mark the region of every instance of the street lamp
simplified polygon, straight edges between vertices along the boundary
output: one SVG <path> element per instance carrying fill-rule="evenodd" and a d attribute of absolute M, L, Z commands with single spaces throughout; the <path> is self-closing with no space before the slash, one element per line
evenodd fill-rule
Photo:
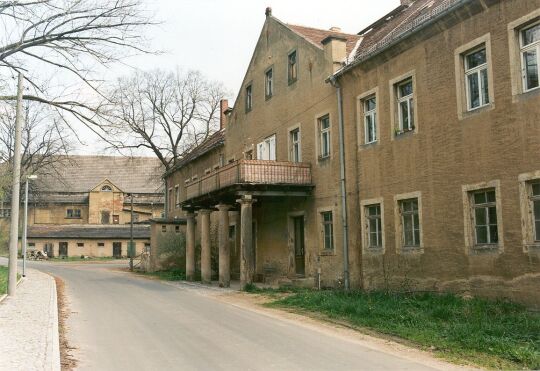
<path fill-rule="evenodd" d="M 28 217 L 28 204 L 29 182 L 31 180 L 35 180 L 39 177 L 36 175 L 26 175 L 25 190 L 25 197 L 24 220 L 24 224 L 22 240 L 22 247 L 23 263 L 22 276 L 25 277 L 26 275 L 26 261 L 27 239 Z"/>

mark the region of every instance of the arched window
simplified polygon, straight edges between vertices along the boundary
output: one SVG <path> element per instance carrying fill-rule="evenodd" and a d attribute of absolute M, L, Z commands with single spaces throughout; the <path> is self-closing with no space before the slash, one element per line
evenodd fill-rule
<path fill-rule="evenodd" d="M 101 191 L 106 192 L 111 192 L 112 190 L 111 186 L 108 185 L 104 185 L 101 189 Z"/>

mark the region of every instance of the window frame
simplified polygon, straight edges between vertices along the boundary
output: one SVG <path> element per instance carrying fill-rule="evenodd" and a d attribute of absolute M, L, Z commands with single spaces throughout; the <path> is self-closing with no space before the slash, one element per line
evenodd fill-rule
<path fill-rule="evenodd" d="M 519 42 L 519 53 L 521 65 L 522 75 L 522 83 L 523 93 L 526 93 L 540 89 L 540 39 L 535 41 L 528 45 L 524 45 L 524 38 L 523 32 L 529 29 L 540 25 L 540 20 L 536 20 L 536 21 L 518 28 L 517 30 L 518 34 Z M 527 79 L 526 64 L 524 56 L 524 53 L 529 51 L 533 49 L 536 53 L 537 73 L 537 78 L 539 81 L 537 86 L 532 88 L 527 88 Z"/>
<path fill-rule="evenodd" d="M 316 119 L 317 127 L 318 158 L 320 160 L 325 160 L 331 157 L 332 148 L 331 139 L 331 118 L 329 113 L 320 116 Z M 323 129 L 322 125 L 325 120 L 329 121 L 328 122 L 328 127 Z M 325 142 L 326 144 L 327 152 L 323 153 L 323 148 L 325 148 Z"/>
<path fill-rule="evenodd" d="M 298 163 L 302 162 L 302 153 L 301 142 L 302 144 L 301 135 L 301 128 L 299 124 L 295 126 L 288 129 L 289 142 L 289 161 L 291 162 Z M 294 139 L 294 133 L 297 133 L 297 140 Z M 297 148 L 297 151 L 294 149 Z"/>
<path fill-rule="evenodd" d="M 462 185 L 464 220 L 464 230 L 465 248 L 467 254 L 494 253 L 501 253 L 504 249 L 504 232 L 502 214 L 503 214 L 501 193 L 499 180 L 492 180 L 490 181 L 467 185 Z M 485 190 L 495 190 L 495 201 L 498 239 L 497 243 L 477 243 L 476 221 L 474 195 Z"/>
<path fill-rule="evenodd" d="M 253 85 L 250 81 L 250 83 L 246 85 L 245 90 L 245 111 L 246 113 L 251 111 L 253 108 Z"/>
<path fill-rule="evenodd" d="M 464 82 L 465 80 L 465 94 L 467 106 L 467 112 L 471 112 L 485 107 L 491 105 L 490 94 L 489 67 L 489 58 L 487 46 L 483 44 L 463 54 Z M 471 102 L 471 91 L 468 77 L 473 75 L 476 75 L 479 89 L 478 93 L 479 95 L 479 105 L 476 107 L 472 107 Z M 472 55 L 484 49 L 486 59 L 484 63 L 469 69 L 467 57 Z M 483 94 L 484 82 L 482 76 L 482 71 L 485 71 L 487 82 L 487 101 L 483 101 L 486 99 Z"/>
<path fill-rule="evenodd" d="M 265 76 L 265 82 L 264 86 L 265 92 L 265 99 L 267 100 L 271 99 L 274 95 L 274 87 L 275 89 L 274 82 L 274 70 L 273 66 L 271 67 L 270 67 L 264 72 Z"/>
<path fill-rule="evenodd" d="M 521 174 L 518 176 L 520 197 L 521 220 L 522 230 L 523 253 L 533 252 L 540 253 L 540 234 L 537 238 L 538 230 L 535 224 L 536 218 L 534 212 L 534 201 L 540 201 L 540 196 L 534 196 L 533 191 L 533 184 L 540 184 L 540 169 L 534 172 Z"/>
<path fill-rule="evenodd" d="M 176 184 L 174 188 L 174 201 L 175 207 L 176 209 L 180 208 L 180 188 L 178 184 Z"/>
<path fill-rule="evenodd" d="M 364 144 L 369 144 L 376 143 L 378 140 L 377 115 L 377 110 L 378 106 L 377 102 L 377 98 L 375 94 L 367 97 L 362 100 L 363 111 L 364 131 Z M 368 130 L 368 126 L 367 119 L 370 118 L 373 129 L 374 136 L 373 140 L 369 140 Z M 375 105 L 373 109 L 369 110 L 368 106 L 368 102 L 374 100 Z"/>
<path fill-rule="evenodd" d="M 82 210 L 80 209 L 73 208 L 69 209 L 66 209 L 66 219 L 82 219 Z M 71 210 L 72 214 L 79 214 L 77 215 L 69 215 Z M 78 211 L 78 213 L 73 213 L 76 211 Z"/>
<path fill-rule="evenodd" d="M 384 253 L 386 243 L 385 234 L 384 202 L 382 197 L 370 199 L 361 200 L 360 204 L 362 233 L 362 245 L 365 252 L 372 253 Z M 368 212 L 369 208 L 375 206 L 379 206 L 379 218 L 380 240 L 380 246 L 374 246 L 371 244 L 370 221 L 372 219 Z"/>
<path fill-rule="evenodd" d="M 298 52 L 295 48 L 294 50 L 290 51 L 287 56 L 287 76 L 288 84 L 289 86 L 293 84 L 298 81 Z M 293 64 L 291 64 L 291 56 L 293 56 L 294 54 L 295 60 Z M 294 76 L 292 76 L 293 74 L 294 71 Z"/>
<path fill-rule="evenodd" d="M 334 213 L 331 209 L 329 210 L 320 210 L 319 213 L 321 233 L 321 243 L 322 241 L 321 247 L 323 252 L 335 252 L 335 244 L 334 221 Z M 327 239 L 327 234 L 326 236 L 327 228 L 326 230 L 327 225 L 330 229 L 330 234 L 329 236 L 330 246 L 328 249 L 326 245 Z M 325 215 L 330 215 L 330 220 L 325 220 Z"/>
<path fill-rule="evenodd" d="M 422 192 L 418 191 L 409 193 L 394 195 L 394 202 L 395 234 L 396 250 L 397 254 L 415 253 L 423 253 L 425 244 L 424 233 L 425 226 L 423 222 Z M 405 244 L 405 224 L 404 215 L 402 211 L 402 203 L 415 199 L 417 204 L 417 209 L 413 210 L 418 217 L 418 236 L 419 240 L 417 245 Z M 413 214 L 413 226 L 413 239 L 415 239 L 414 228 L 414 213 Z"/>
<path fill-rule="evenodd" d="M 398 129 L 398 134 L 403 134 L 409 132 L 414 132 L 415 128 L 415 114 L 416 112 L 414 108 L 415 100 L 415 88 L 413 79 L 411 77 L 403 80 L 395 84 L 396 93 L 397 101 Z M 402 103 L 407 103 L 407 130 L 404 126 L 403 117 L 401 109 Z M 411 84 L 412 92 L 407 95 L 401 96 L 401 87 L 410 84 Z"/>
<path fill-rule="evenodd" d="M 497 215 L 496 190 L 493 188 L 488 188 L 479 190 L 471 191 L 470 198 L 471 196 L 471 205 L 473 212 L 474 241 L 475 247 L 480 247 L 490 245 L 497 245 L 499 238 L 497 219 Z M 486 242 L 479 242 L 478 228 L 486 228 Z M 479 210 L 484 212 L 485 224 L 479 224 L 478 219 L 478 212 Z M 479 203 L 476 202 L 475 195 L 484 194 L 486 201 Z M 493 240 L 491 229 L 492 225 L 496 227 L 496 241 Z M 491 218 L 490 213 L 492 208 L 495 208 L 495 224 Z M 488 197 L 488 193 L 492 193 L 496 196 L 494 201 L 489 201 Z"/>

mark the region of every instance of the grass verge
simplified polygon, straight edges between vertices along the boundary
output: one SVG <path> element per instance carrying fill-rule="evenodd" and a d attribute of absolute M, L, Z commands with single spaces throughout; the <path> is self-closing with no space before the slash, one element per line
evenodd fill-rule
<path fill-rule="evenodd" d="M 365 328 L 406 340 L 425 349 L 433 350 L 436 354 L 454 362 L 466 362 L 480 366 L 497 369 L 540 369 L 540 313 L 527 311 L 523 306 L 505 301 L 492 301 L 478 298 L 466 299 L 450 294 L 423 293 L 419 294 L 400 294 L 329 291 L 294 290 L 285 294 L 288 290 L 261 290 L 251 287 L 246 287 L 247 291 L 266 295 L 275 298 L 268 306 L 292 309 L 310 313 L 322 314 L 332 320 L 343 322 L 358 328 Z"/>
<path fill-rule="evenodd" d="M 57 257 L 49 258 L 48 261 L 55 262 L 88 262 L 103 261 L 124 260 L 128 260 L 124 258 L 122 258 L 122 259 L 110 257 L 90 257 L 82 258 L 78 256 L 74 256 L 70 257 Z"/>
<path fill-rule="evenodd" d="M 181 281 L 186 280 L 186 278 L 185 271 L 181 269 L 170 269 L 170 270 L 151 272 L 137 272 L 137 273 L 142 275 L 156 278 L 161 280 L 168 281 Z"/>
<path fill-rule="evenodd" d="M 8 272 L 8 268 L 4 266 L 0 266 L 0 296 L 5 294 L 7 291 Z"/>

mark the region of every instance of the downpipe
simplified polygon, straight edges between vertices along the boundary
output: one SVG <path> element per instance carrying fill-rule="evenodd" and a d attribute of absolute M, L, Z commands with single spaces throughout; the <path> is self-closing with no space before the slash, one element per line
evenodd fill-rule
<path fill-rule="evenodd" d="M 341 87 L 334 76 L 330 77 L 330 82 L 336 89 L 338 105 L 338 116 L 339 138 L 339 149 L 340 171 L 340 187 L 341 195 L 342 213 L 343 239 L 343 265 L 344 287 L 345 291 L 350 289 L 349 266 L 349 245 L 348 222 L 348 213 L 347 202 L 346 183 L 345 160 L 344 135 L 344 125 L 343 110 L 342 91 Z"/>

